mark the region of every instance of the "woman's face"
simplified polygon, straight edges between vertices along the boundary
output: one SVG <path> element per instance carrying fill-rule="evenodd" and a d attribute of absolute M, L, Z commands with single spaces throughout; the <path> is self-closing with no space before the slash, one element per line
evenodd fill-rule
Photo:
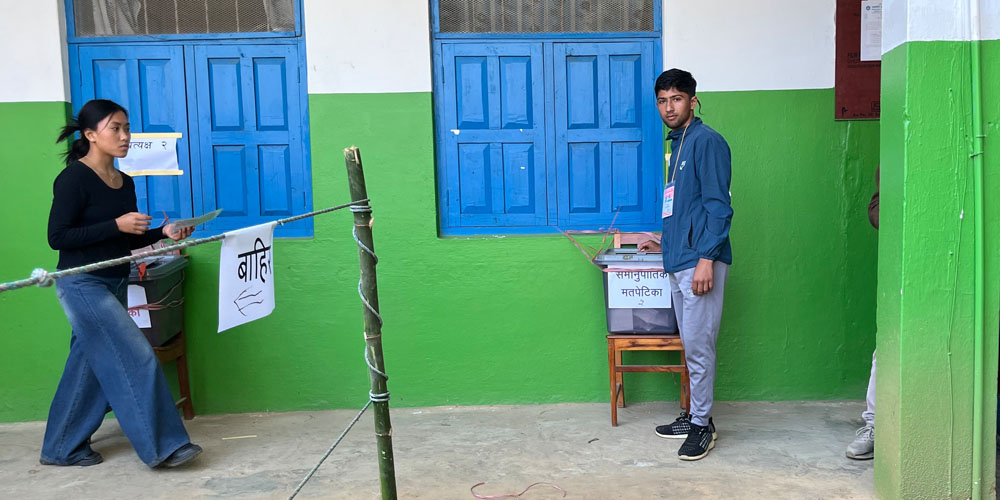
<path fill-rule="evenodd" d="M 97 151 L 119 159 L 127 155 L 130 141 L 130 125 L 127 116 L 122 111 L 117 111 L 100 121 L 95 130 L 86 130 L 85 135 L 91 144 L 91 148 L 96 148 Z"/>

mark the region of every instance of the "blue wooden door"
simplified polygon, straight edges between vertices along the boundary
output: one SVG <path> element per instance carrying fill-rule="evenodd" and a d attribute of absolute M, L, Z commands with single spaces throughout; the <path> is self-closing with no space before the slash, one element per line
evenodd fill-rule
<path fill-rule="evenodd" d="M 132 133 L 179 132 L 183 136 L 177 143 L 178 163 L 184 174 L 180 176 L 134 176 L 139 211 L 154 216 L 153 225 L 159 225 L 164 213 L 172 219 L 184 218 L 192 215 L 191 167 L 183 48 L 179 46 L 116 46 L 88 45 L 79 47 L 79 98 L 74 100 L 74 114 L 87 101 L 97 98 L 113 100 L 128 109 Z"/>
<path fill-rule="evenodd" d="M 308 211 L 311 206 L 310 195 L 303 186 L 309 186 L 304 165 L 300 109 L 297 47 L 293 44 L 283 45 L 201 45 L 194 47 L 195 84 L 197 97 L 197 124 L 200 140 L 198 153 L 200 166 L 202 210 L 207 211 L 222 208 L 220 216 L 206 225 L 206 229 L 215 232 L 230 230 Z M 285 226 L 285 235 L 309 234 L 312 222 L 303 220 Z"/>
<path fill-rule="evenodd" d="M 585 43 L 556 43 L 553 47 L 553 67 L 555 106 L 555 160 L 558 183 L 558 224 L 562 227 L 586 227 L 607 226 L 614 217 L 616 226 L 656 223 L 661 174 L 659 135 L 661 130 L 654 104 L 654 48 L 651 42 L 589 42 Z"/>
<path fill-rule="evenodd" d="M 438 119 L 438 135 L 444 165 L 440 170 L 443 225 L 450 227 L 543 226 L 548 223 L 547 204 L 543 63 L 541 43 L 472 43 L 468 44 L 444 44 L 442 48 L 444 113 Z"/>

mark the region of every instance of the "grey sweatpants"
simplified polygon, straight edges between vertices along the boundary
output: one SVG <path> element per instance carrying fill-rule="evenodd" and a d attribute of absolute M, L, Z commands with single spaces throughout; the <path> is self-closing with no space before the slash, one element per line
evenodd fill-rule
<path fill-rule="evenodd" d="M 875 419 L 875 407 L 876 385 L 876 353 L 873 353 L 871 371 L 866 398 L 866 409 L 863 413 L 862 416 L 867 426 L 874 427 Z"/>
<path fill-rule="evenodd" d="M 713 262 L 713 289 L 705 295 L 695 296 L 692 291 L 692 279 L 696 268 L 690 268 L 669 274 L 673 305 L 685 354 L 690 380 L 690 407 L 689 412 L 693 423 L 702 426 L 708 425 L 714 400 L 714 385 L 716 373 L 716 343 L 718 335 L 723 305 L 724 287 L 729 268 L 728 264 L 717 261 Z"/>

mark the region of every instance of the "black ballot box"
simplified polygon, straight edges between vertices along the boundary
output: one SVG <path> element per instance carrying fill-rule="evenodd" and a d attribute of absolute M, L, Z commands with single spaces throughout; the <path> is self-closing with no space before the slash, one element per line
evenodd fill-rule
<path fill-rule="evenodd" d="M 180 333 L 184 325 L 184 296 L 183 289 L 184 269 L 188 264 L 186 257 L 182 255 L 167 255 L 145 258 L 133 263 L 129 280 L 129 312 L 133 319 L 137 321 L 143 333 L 153 347 L 159 347 Z M 148 312 L 148 326 L 146 326 L 144 312 Z M 139 271 L 144 265 L 144 273 Z"/>

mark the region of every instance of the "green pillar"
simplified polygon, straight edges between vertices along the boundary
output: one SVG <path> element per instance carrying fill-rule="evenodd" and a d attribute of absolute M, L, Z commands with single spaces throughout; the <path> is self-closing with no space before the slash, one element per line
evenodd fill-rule
<path fill-rule="evenodd" d="M 881 191 L 879 244 L 875 487 L 878 499 L 965 499 L 980 491 L 979 498 L 994 498 L 998 326 L 1000 271 L 1000 41 L 982 41 L 981 86 L 984 144 L 982 186 L 985 201 L 981 215 L 976 217 L 975 188 L 972 48 L 968 27 L 967 2 L 948 2 L 949 9 L 932 9 L 932 0 L 897 1 L 884 12 L 883 29 L 881 139 Z M 975 361 L 978 355 L 983 363 L 979 437 L 974 435 Z M 984 293 L 976 293 L 976 224 L 983 223 L 982 253 Z M 976 301 L 981 301 L 984 318 L 982 349 L 976 350 Z M 955 36 L 939 32 L 943 27 L 960 27 Z M 974 456 L 974 439 L 982 443 L 978 461 Z M 984 0 L 982 5 L 996 8 L 996 0 Z M 982 479 L 977 488 L 972 484 L 977 475 Z"/>

